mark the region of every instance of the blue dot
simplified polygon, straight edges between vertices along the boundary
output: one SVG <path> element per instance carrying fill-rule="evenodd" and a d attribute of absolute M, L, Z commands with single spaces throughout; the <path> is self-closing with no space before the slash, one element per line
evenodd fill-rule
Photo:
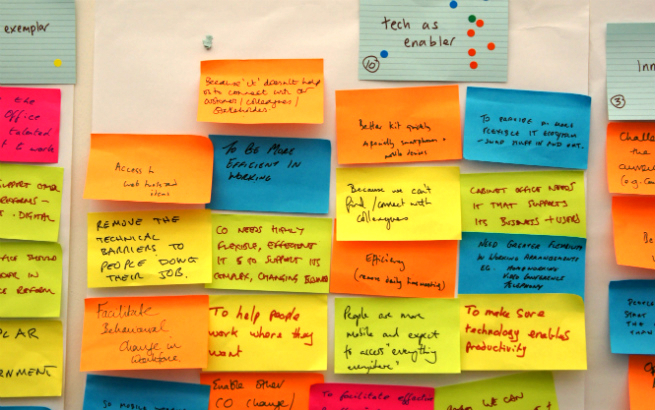
<path fill-rule="evenodd" d="M 380 52 L 380 56 L 383 58 L 387 58 L 389 53 L 388 52 L 387 50 L 383 50 Z"/>
<path fill-rule="evenodd" d="M 450 2 L 450 6 L 453 10 L 454 9 L 458 6 L 458 3 L 457 2 L 453 0 L 453 1 Z"/>

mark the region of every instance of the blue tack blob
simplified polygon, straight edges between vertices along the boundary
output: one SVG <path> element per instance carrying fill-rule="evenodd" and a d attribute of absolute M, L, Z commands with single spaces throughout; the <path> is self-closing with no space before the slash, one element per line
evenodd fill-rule
<path fill-rule="evenodd" d="M 458 6 L 458 3 L 457 2 L 453 0 L 453 1 L 450 2 L 450 6 L 453 10 L 454 9 Z"/>

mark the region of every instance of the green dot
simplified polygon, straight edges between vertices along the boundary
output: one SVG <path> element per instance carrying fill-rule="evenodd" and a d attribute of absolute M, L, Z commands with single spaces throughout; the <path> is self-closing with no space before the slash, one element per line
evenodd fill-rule
<path fill-rule="evenodd" d="M 471 22 L 472 23 L 476 21 L 476 17 L 474 15 L 470 15 L 468 19 L 470 23 Z"/>

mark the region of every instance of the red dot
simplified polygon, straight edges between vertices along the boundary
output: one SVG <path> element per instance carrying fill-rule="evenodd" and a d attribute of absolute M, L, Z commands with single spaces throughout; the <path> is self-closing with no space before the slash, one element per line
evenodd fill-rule
<path fill-rule="evenodd" d="M 477 20 L 476 25 L 479 27 L 483 27 L 484 23 L 484 21 L 482 20 Z"/>
<path fill-rule="evenodd" d="M 469 37 L 473 37 L 475 35 L 475 31 L 473 29 L 469 29 L 467 32 L 467 33 Z"/>
<path fill-rule="evenodd" d="M 488 43 L 487 47 L 489 50 L 493 50 L 495 49 L 495 45 L 492 41 L 491 43 Z"/>
<path fill-rule="evenodd" d="M 476 69 L 478 66 L 477 62 L 474 61 L 470 63 L 470 68 L 472 69 Z"/>
<path fill-rule="evenodd" d="M 476 50 L 474 49 L 469 49 L 468 52 L 469 56 L 475 56 L 476 54 Z"/>

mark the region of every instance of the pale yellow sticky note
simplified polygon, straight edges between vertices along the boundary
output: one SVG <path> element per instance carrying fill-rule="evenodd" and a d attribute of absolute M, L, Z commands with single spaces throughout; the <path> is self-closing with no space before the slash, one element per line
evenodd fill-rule
<path fill-rule="evenodd" d="M 337 203 L 336 213 L 338 222 L 337 241 L 386 241 L 443 240 L 461 239 L 460 175 L 458 167 L 421 167 L 387 168 L 340 168 L 336 169 Z"/>
<path fill-rule="evenodd" d="M 584 171 L 539 171 L 529 172 L 461 174 L 462 230 L 468 232 L 485 232 L 586 237 L 586 218 L 584 176 Z"/>
<path fill-rule="evenodd" d="M 211 214 L 209 210 L 166 210 L 156 211 L 88 213 L 88 255 L 87 262 L 89 287 L 105 287 L 184 284 L 207 283 L 211 282 Z"/>
<path fill-rule="evenodd" d="M 210 297 L 209 361 L 206 371 L 321 371 L 327 369 L 327 295 L 216 295 Z"/>
<path fill-rule="evenodd" d="M 568 294 L 460 294 L 460 314 L 462 370 L 586 370 L 586 347 L 584 302 L 580 296 Z"/>
<path fill-rule="evenodd" d="M 31 320 L 2 320 L 0 324 L 0 397 L 20 397 L 61 396 L 62 392 L 63 368 L 63 330 L 61 321 Z"/>

